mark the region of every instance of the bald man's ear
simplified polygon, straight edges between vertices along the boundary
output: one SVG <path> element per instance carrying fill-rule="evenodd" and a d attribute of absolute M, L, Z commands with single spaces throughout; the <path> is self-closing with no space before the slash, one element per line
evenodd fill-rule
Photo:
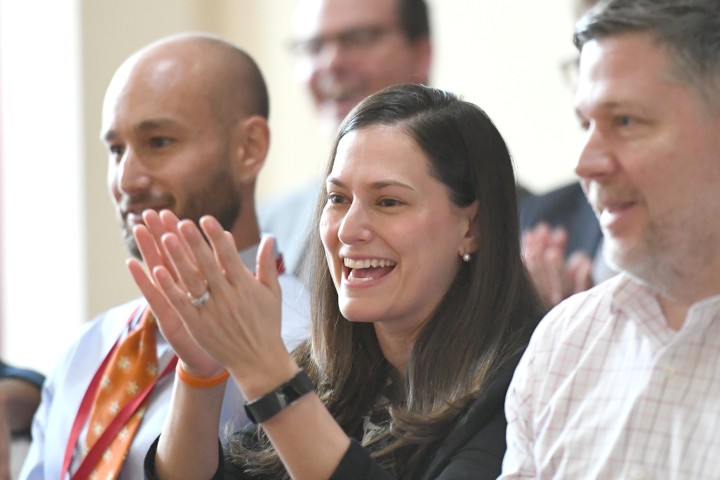
<path fill-rule="evenodd" d="M 252 116 L 248 118 L 240 121 L 239 126 L 241 138 L 241 144 L 237 146 L 238 176 L 238 180 L 242 183 L 247 183 L 255 181 L 265 161 L 269 148 L 270 136 L 269 127 L 266 119 L 260 116 Z"/>

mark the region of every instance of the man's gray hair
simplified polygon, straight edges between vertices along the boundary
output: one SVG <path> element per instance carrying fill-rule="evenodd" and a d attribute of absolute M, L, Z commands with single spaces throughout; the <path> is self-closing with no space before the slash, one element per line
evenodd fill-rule
<path fill-rule="evenodd" d="M 701 98 L 715 107 L 720 107 L 720 0 L 603 0 L 594 7 L 576 24 L 573 42 L 580 51 L 587 42 L 607 37 L 636 32 L 649 34 L 660 45 L 668 49 L 673 65 L 673 76 L 678 80 L 691 86 Z"/>

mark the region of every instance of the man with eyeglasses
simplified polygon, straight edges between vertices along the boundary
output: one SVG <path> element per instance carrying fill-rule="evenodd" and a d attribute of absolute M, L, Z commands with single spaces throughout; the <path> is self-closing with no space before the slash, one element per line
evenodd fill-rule
<path fill-rule="evenodd" d="M 306 86 L 320 117 L 335 129 L 352 107 L 371 94 L 384 88 L 399 83 L 428 83 L 431 56 L 430 31 L 427 6 L 424 0 L 299 0 L 294 21 L 295 40 L 292 45 L 297 56 L 299 77 Z"/>
<path fill-rule="evenodd" d="M 294 20 L 294 40 L 290 46 L 296 57 L 298 77 L 307 89 L 324 129 L 331 136 L 349 111 L 364 98 L 384 88 L 401 83 L 428 83 L 431 60 L 430 22 L 426 0 L 298 0 Z M 262 231 L 274 233 L 284 253 L 284 260 L 289 271 L 299 274 L 306 241 L 306 234 L 320 186 L 319 182 L 312 183 L 260 206 L 259 212 Z"/>

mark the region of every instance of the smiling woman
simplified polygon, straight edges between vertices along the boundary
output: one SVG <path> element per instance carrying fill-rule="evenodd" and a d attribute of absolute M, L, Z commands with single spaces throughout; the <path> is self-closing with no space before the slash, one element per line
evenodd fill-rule
<path fill-rule="evenodd" d="M 372 125 L 346 133 L 338 144 L 333 167 L 327 180 L 328 201 L 323 211 L 320 223 L 321 236 L 343 315 L 351 321 L 375 322 L 375 329 L 384 354 L 398 371 L 403 371 L 409 342 L 438 305 L 461 267 L 460 257 L 476 250 L 478 227 L 473 221 L 477 213 L 478 201 L 465 206 L 455 205 L 450 199 L 447 187 L 432 176 L 427 156 L 401 126 Z M 395 338 L 402 338 L 400 345 L 394 345 Z M 389 359 L 398 356 L 397 363 Z"/>
<path fill-rule="evenodd" d="M 539 316 L 537 299 L 521 260 L 512 162 L 502 137 L 481 109 L 446 92 L 417 84 L 389 88 L 362 101 L 341 127 L 327 170 L 326 191 L 319 196 L 312 256 L 313 287 L 312 338 L 289 355 L 279 338 L 278 288 L 269 241 L 260 249 L 257 278 L 234 261 L 233 247 L 217 221 L 207 216 L 200 223 L 208 244 L 192 222 L 180 222 L 154 238 L 140 226 L 135 230 L 140 250 L 162 250 L 169 262 L 152 266 L 154 286 L 145 277 L 135 276 L 163 326 L 187 331 L 169 337 L 189 372 L 210 379 L 225 367 L 251 401 L 245 407 L 258 424 L 232 435 L 228 461 L 218 448 L 215 406 L 222 395 L 221 389 L 196 387 L 204 380 L 177 383 L 170 422 L 146 461 L 148 478 L 188 478 L 190 470 L 200 477 L 251 479 L 301 478 L 373 479 L 396 478 L 428 479 L 497 478 L 505 448 L 504 396 L 516 364 Z M 199 285 L 204 281 L 212 295 L 201 307 L 191 305 L 183 286 Z"/>

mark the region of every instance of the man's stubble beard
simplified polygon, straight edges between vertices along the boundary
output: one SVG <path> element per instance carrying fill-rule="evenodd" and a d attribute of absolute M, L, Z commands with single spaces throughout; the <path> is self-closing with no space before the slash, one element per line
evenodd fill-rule
<path fill-rule="evenodd" d="M 187 207 L 182 211 L 170 208 L 179 219 L 188 219 L 197 224 L 200 218 L 206 215 L 210 215 L 216 218 L 224 229 L 230 231 L 239 217 L 242 206 L 240 189 L 235 184 L 227 171 L 219 171 L 204 188 L 197 192 L 191 193 L 188 197 Z M 121 233 L 128 252 L 136 259 L 143 261 L 142 257 L 130 227 L 124 221 L 120 220 L 121 226 Z M 175 198 L 170 198 L 170 205 L 175 205 Z"/>

